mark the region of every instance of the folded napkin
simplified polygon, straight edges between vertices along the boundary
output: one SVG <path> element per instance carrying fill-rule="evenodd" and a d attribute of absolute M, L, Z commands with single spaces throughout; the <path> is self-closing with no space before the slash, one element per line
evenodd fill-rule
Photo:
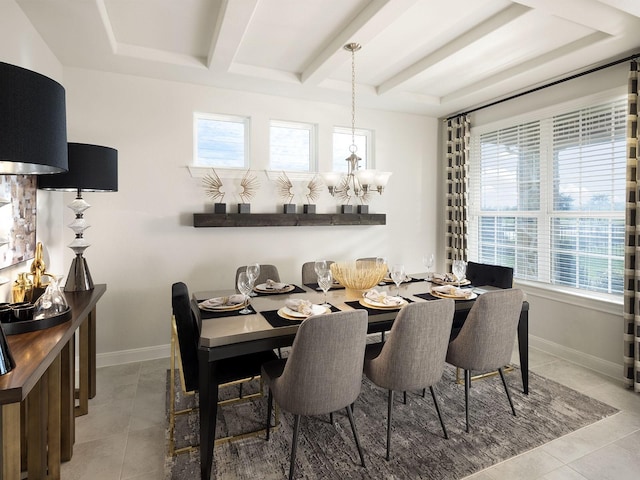
<path fill-rule="evenodd" d="M 233 306 L 238 305 L 244 302 L 244 296 L 241 294 L 233 294 L 235 295 L 221 297 L 217 297 L 205 300 L 198 305 L 202 306 L 206 308 L 226 306 Z"/>
<path fill-rule="evenodd" d="M 391 296 L 385 291 L 379 291 L 374 289 L 367 291 L 364 295 L 364 297 L 369 300 L 374 302 L 379 303 L 390 306 L 400 306 L 403 302 L 403 298 L 395 296 Z"/>
<path fill-rule="evenodd" d="M 433 287 L 432 290 L 442 294 L 464 298 L 470 297 L 472 293 L 472 289 L 460 289 L 453 285 L 445 285 L 441 286 Z"/>
<path fill-rule="evenodd" d="M 433 279 L 438 280 L 442 282 L 452 282 L 456 281 L 456 279 L 454 275 L 446 273 L 442 274 L 443 273 L 434 273 L 432 276 Z"/>
<path fill-rule="evenodd" d="M 267 279 L 266 283 L 265 285 L 267 289 L 282 290 L 289 286 L 287 285 L 289 284 L 277 282 L 271 279 Z"/>
<path fill-rule="evenodd" d="M 301 313 L 307 315 L 311 315 L 313 310 L 312 309 L 312 304 L 310 301 L 302 299 L 287 299 L 285 302 L 285 306 L 291 310 L 295 312 Z"/>

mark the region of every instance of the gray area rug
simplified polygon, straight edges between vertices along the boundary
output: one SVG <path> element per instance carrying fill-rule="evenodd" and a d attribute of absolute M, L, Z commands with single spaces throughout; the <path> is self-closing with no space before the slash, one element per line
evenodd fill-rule
<path fill-rule="evenodd" d="M 402 394 L 396 394 L 393 412 L 392 457 L 389 462 L 385 461 L 387 392 L 377 387 L 363 377 L 362 391 L 355 408 L 355 418 L 367 465 L 361 467 L 346 412 L 336 412 L 333 426 L 327 416 L 302 418 L 297 456 L 296 477 L 308 479 L 460 479 L 616 413 L 615 408 L 530 372 L 530 395 L 522 394 L 520 373 L 517 369 L 507 375 L 517 415 L 512 415 L 499 376 L 473 382 L 471 392 L 471 433 L 465 433 L 464 412 L 464 387 L 455 382 L 455 369 L 448 366 L 442 379 L 435 388 L 450 438 L 444 439 L 430 394 L 423 399 L 420 392 L 409 392 L 407 405 L 402 404 Z M 272 434 L 269 443 L 261 435 L 215 447 L 212 479 L 230 480 L 241 479 L 281 479 L 287 477 L 292 436 L 293 416 L 282 412 L 279 426 Z M 266 396 L 256 401 L 219 408 L 217 437 L 262 428 L 266 415 Z M 199 479 L 199 456 L 198 451 L 166 458 L 165 478 L 173 480 Z M 176 442 L 178 447 L 198 442 L 198 415 L 177 417 Z M 178 385 L 178 409 L 198 401 L 194 396 L 183 397 Z M 237 394 L 237 387 L 221 388 L 221 397 Z M 251 386 L 254 390 L 260 386 L 257 381 Z"/>

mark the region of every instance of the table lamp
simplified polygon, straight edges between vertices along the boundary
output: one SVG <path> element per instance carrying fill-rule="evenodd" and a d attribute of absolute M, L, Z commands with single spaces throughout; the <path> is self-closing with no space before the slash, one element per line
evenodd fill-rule
<path fill-rule="evenodd" d="M 35 72 L 13 65 L 0 62 L 0 174 L 49 174 L 67 171 L 67 146 L 66 123 L 65 89 L 52 79 Z"/>
<path fill-rule="evenodd" d="M 38 188 L 45 190 L 68 191 L 76 191 L 77 195 L 75 200 L 67 206 L 75 212 L 75 219 L 69 226 L 75 233 L 75 238 L 69 246 L 76 255 L 72 263 L 65 285 L 65 291 L 80 291 L 91 290 L 94 286 L 86 260 L 83 256 L 84 250 L 90 246 L 83 237 L 83 233 L 89 226 L 83 216 L 83 212 L 91 206 L 82 197 L 82 191 L 105 192 L 118 190 L 117 160 L 117 150 L 105 146 L 77 143 L 68 143 L 68 172 L 54 175 L 38 176 Z"/>

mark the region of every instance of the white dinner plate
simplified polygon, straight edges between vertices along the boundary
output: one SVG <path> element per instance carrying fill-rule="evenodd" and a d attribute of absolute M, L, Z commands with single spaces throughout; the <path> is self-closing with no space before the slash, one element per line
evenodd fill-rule
<path fill-rule="evenodd" d="M 244 302 L 237 304 L 210 305 L 207 300 L 199 303 L 198 306 L 201 310 L 216 312 L 223 311 L 230 311 L 242 309 L 244 305 Z"/>
<path fill-rule="evenodd" d="M 397 309 L 402 307 L 408 303 L 406 300 L 402 299 L 398 305 L 391 305 L 380 302 L 377 302 L 365 297 L 360 300 L 361 305 L 372 308 L 381 309 Z"/>
<path fill-rule="evenodd" d="M 455 281 L 450 282 L 435 278 L 431 278 L 430 282 L 439 285 L 453 285 L 457 286 L 459 282 Z M 460 282 L 460 286 L 464 286 L 472 284 L 471 283 L 468 279 L 464 279 Z"/>
<path fill-rule="evenodd" d="M 268 287 L 266 283 L 263 283 L 258 285 L 254 287 L 255 292 L 266 293 L 274 293 L 272 292 L 281 293 L 285 293 L 294 290 L 295 286 L 291 284 L 287 284 L 284 288 L 280 289 L 272 288 L 273 287 Z"/>
<path fill-rule="evenodd" d="M 472 292 L 468 295 L 456 295 L 443 292 L 440 292 L 434 289 L 432 289 L 431 294 L 437 297 L 442 298 L 448 298 L 456 300 L 471 300 L 477 298 L 478 295 L 476 293 Z"/>
<path fill-rule="evenodd" d="M 330 310 L 326 307 L 319 305 L 313 304 L 311 307 L 312 313 L 308 315 L 301 312 L 295 311 L 285 306 L 279 309 L 277 313 L 280 317 L 288 319 L 297 320 L 303 320 L 313 315 L 318 315 L 328 313 Z"/>

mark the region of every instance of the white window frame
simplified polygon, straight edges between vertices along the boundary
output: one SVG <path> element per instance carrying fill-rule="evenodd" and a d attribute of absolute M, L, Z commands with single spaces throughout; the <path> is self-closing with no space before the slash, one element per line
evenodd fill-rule
<path fill-rule="evenodd" d="M 269 126 L 269 169 L 272 171 L 281 171 L 301 173 L 314 173 L 318 171 L 317 150 L 317 125 L 309 123 L 278 120 L 271 120 Z M 274 168 L 272 161 L 272 127 L 294 130 L 302 130 L 308 132 L 309 139 L 308 152 L 308 161 L 306 169 L 292 169 Z"/>
<path fill-rule="evenodd" d="M 194 112 L 193 119 L 193 155 L 192 166 L 196 169 L 212 169 L 210 168 L 237 170 L 245 170 L 250 167 L 250 132 L 251 122 L 249 117 L 234 115 Z M 198 155 L 199 145 L 198 122 L 202 120 L 208 120 L 238 124 L 242 124 L 244 128 L 244 136 L 243 140 L 244 144 L 244 155 L 242 165 L 235 166 L 223 165 L 208 165 L 200 163 Z"/>
<path fill-rule="evenodd" d="M 576 100 L 552 107 L 484 125 L 472 126 L 471 135 L 471 152 L 469 162 L 469 258 L 477 261 L 479 253 L 479 224 L 481 201 L 479 194 L 473 187 L 473 178 L 478 178 L 480 165 L 477 159 L 480 136 L 487 133 L 523 124 L 532 121 L 539 121 L 541 125 L 540 144 L 541 151 L 552 148 L 551 139 L 546 135 L 550 130 L 545 127 L 545 122 L 551 123 L 553 116 L 591 107 L 599 104 L 616 101 L 623 97 L 619 89 L 609 91 Z M 497 216 L 533 217 L 537 219 L 538 225 L 538 250 L 546 255 L 551 255 L 550 232 L 551 218 L 558 218 L 552 207 L 551 189 L 552 181 L 552 175 L 550 162 L 542 162 L 540 173 L 540 189 L 541 203 L 539 211 L 510 211 L 496 212 Z M 601 299 L 618 305 L 622 299 L 622 294 L 615 293 L 611 294 L 595 292 L 556 284 L 551 285 L 549 276 L 552 269 L 539 269 L 539 272 L 549 272 L 544 278 L 540 277 L 537 281 L 529 281 L 516 278 L 516 282 L 537 286 L 541 288 L 552 288 L 556 290 L 562 290 L 575 295 Z M 538 262 L 550 262 L 550 258 L 546 258 L 538 256 Z M 623 219 L 625 212 L 621 212 Z"/>

